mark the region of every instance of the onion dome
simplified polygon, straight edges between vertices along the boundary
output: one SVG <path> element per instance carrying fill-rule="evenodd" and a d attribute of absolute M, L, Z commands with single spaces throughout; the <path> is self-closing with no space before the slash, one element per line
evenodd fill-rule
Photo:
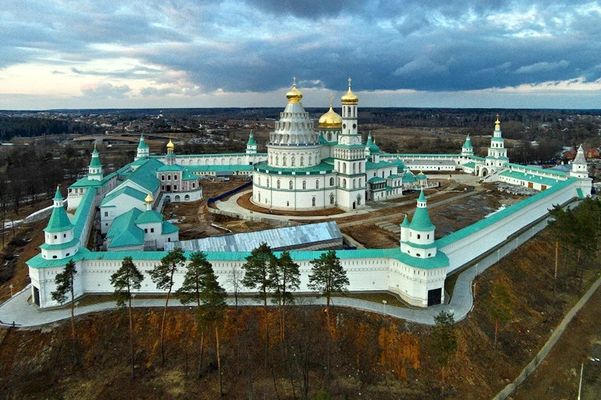
<path fill-rule="evenodd" d="M 348 89 L 346 93 L 341 97 L 342 104 L 347 105 L 354 105 L 358 104 L 358 97 L 352 92 L 351 85 L 351 78 L 349 78 L 348 81 Z"/>
<path fill-rule="evenodd" d="M 288 104 L 294 103 L 298 103 L 302 100 L 303 95 L 301 91 L 297 89 L 296 84 L 296 78 L 293 79 L 293 84 L 290 90 L 286 93 L 286 97 L 288 100 Z"/>
<path fill-rule="evenodd" d="M 496 117 L 495 125 L 495 129 L 500 129 L 500 123 L 501 123 L 499 118 L 499 114 L 497 114 Z"/>
<path fill-rule="evenodd" d="M 146 197 L 144 201 L 146 202 L 144 203 L 152 203 L 154 200 L 153 196 L 149 193 Z"/>
<path fill-rule="evenodd" d="M 169 150 L 173 151 L 175 146 L 171 139 L 170 139 L 167 145 L 166 146 L 167 150 L 169 151 Z"/>
<path fill-rule="evenodd" d="M 320 117 L 318 122 L 320 128 L 341 128 L 342 124 L 342 117 L 337 113 L 333 109 L 331 104 L 329 110 Z"/>

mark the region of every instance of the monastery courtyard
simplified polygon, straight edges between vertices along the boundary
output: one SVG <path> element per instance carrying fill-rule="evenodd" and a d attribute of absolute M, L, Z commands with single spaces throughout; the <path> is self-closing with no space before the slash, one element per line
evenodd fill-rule
<path fill-rule="evenodd" d="M 301 212 L 278 212 L 260 208 L 249 202 L 250 188 L 207 206 L 206 199 L 228 191 L 243 184 L 248 181 L 238 178 L 234 178 L 229 181 L 202 180 L 206 195 L 203 200 L 187 204 L 170 204 L 165 211 L 166 217 L 175 219 L 180 227 L 182 238 L 198 238 L 232 233 L 249 232 L 291 224 L 303 224 L 327 221 L 336 221 L 345 238 L 345 244 L 351 247 L 386 248 L 395 246 L 399 239 L 400 230 L 399 225 L 406 214 L 412 215 L 415 209 L 415 200 L 419 192 L 408 193 L 401 198 L 377 202 L 368 202 L 365 208 L 345 212 L 339 209 Z M 437 237 L 441 237 L 449 233 L 469 225 L 504 206 L 508 206 L 523 198 L 498 191 L 495 184 L 480 184 L 479 177 L 467 174 L 455 173 L 451 175 L 445 174 L 428 174 L 429 181 L 440 184 L 439 188 L 428 189 L 429 207 L 432 220 L 437 226 Z"/>

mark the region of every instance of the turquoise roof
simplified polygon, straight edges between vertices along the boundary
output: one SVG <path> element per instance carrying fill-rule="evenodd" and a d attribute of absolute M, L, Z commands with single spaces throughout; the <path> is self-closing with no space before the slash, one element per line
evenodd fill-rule
<path fill-rule="evenodd" d="M 253 131 L 251 129 L 247 143 L 247 146 L 256 146 L 256 141 L 254 137 Z"/>
<path fill-rule="evenodd" d="M 291 175 L 316 174 L 322 173 L 329 173 L 333 171 L 334 167 L 330 164 L 322 161 L 320 164 L 310 167 L 293 167 L 287 168 L 273 167 L 269 166 L 266 162 L 261 162 L 254 165 L 255 170 L 262 172 L 274 173 L 278 174 Z"/>
<path fill-rule="evenodd" d="M 144 201 L 147 194 L 138 190 L 128 186 L 125 186 L 109 193 L 105 196 L 101 203 L 101 206 L 104 206 L 117 197 L 123 194 L 141 201 Z"/>
<path fill-rule="evenodd" d="M 462 165 L 467 168 L 473 168 L 471 169 L 475 168 L 475 162 L 471 161 L 469 162 L 468 162 Z"/>
<path fill-rule="evenodd" d="M 374 142 L 370 133 L 368 136 L 367 141 L 365 147 L 369 150 L 371 154 L 378 153 L 382 152 L 381 151 L 380 149 L 375 142 Z"/>
<path fill-rule="evenodd" d="M 568 173 L 548 168 L 544 168 L 533 166 L 529 166 L 512 163 L 508 163 L 507 166 L 512 170 L 518 170 L 530 171 L 535 174 L 550 175 L 556 176 L 560 178 L 564 178 L 568 177 Z M 475 156 L 471 158 L 476 158 Z"/>
<path fill-rule="evenodd" d="M 162 222 L 163 218 L 161 214 L 155 210 L 146 210 L 134 220 L 136 224 L 159 223 Z"/>
<path fill-rule="evenodd" d="M 43 231 L 50 233 L 54 233 L 66 231 L 72 228 L 73 226 L 63 205 L 58 207 L 54 206 L 50 218 L 46 227 Z M 55 195 L 53 200 L 56 202 L 62 202 L 63 200 L 61 193 L 58 187 Z"/>
<path fill-rule="evenodd" d="M 141 134 L 138 146 L 138 149 L 148 149 L 148 144 L 145 142 L 143 134 Z"/>
<path fill-rule="evenodd" d="M 499 175 L 506 177 L 525 181 L 529 182 L 538 183 L 543 185 L 550 186 L 557 184 L 561 180 L 525 173 L 516 171 L 506 170 Z"/>
<path fill-rule="evenodd" d="M 135 183 L 148 190 L 149 192 L 154 193 L 157 191 L 160 185 L 160 182 L 156 176 L 156 170 L 164 164 L 155 159 L 145 159 L 143 163 L 134 171 L 127 175 L 126 179 L 131 181 Z"/>
<path fill-rule="evenodd" d="M 469 149 L 473 149 L 470 136 L 468 135 L 465 140 L 464 145 L 463 143 L 463 148 Z"/>
<path fill-rule="evenodd" d="M 402 223 L 401 224 L 402 227 L 409 227 L 410 224 L 409 221 L 407 214 L 406 213 Z"/>
<path fill-rule="evenodd" d="M 188 181 L 195 181 L 199 178 L 187 169 L 185 169 L 183 173 L 182 179 Z"/>
<path fill-rule="evenodd" d="M 377 176 L 375 176 L 368 179 L 369 184 L 370 183 L 385 183 L 386 181 L 385 179 Z"/>
<path fill-rule="evenodd" d="M 370 161 L 366 161 L 366 169 L 369 170 L 384 168 L 395 167 L 397 167 L 397 164 L 393 162 L 381 161 L 376 163 Z"/>
<path fill-rule="evenodd" d="M 163 221 L 162 226 L 162 231 L 161 229 L 162 234 L 170 234 L 179 231 L 179 228 L 175 225 L 167 221 Z"/>
<path fill-rule="evenodd" d="M 239 164 L 235 164 L 231 165 L 186 165 L 185 168 L 193 172 L 207 172 L 228 171 L 252 171 L 254 167 L 253 165 Z"/>
<path fill-rule="evenodd" d="M 410 226 L 411 229 L 419 231 L 431 231 L 435 229 L 435 228 L 430 219 L 427 207 L 417 207 L 413 215 Z M 425 203 L 426 202 L 426 198 L 423 190 L 421 190 L 417 201 Z"/>
<path fill-rule="evenodd" d="M 407 170 L 403 175 L 403 182 L 406 183 L 412 183 L 416 182 L 416 180 L 415 176 L 411 171 Z"/>
<path fill-rule="evenodd" d="M 135 207 L 127 212 L 119 216 L 114 219 L 107 234 L 108 244 L 108 248 L 139 246 L 144 244 L 144 231 L 136 225 L 136 219 L 143 213 Z"/>
<path fill-rule="evenodd" d="M 181 166 L 176 164 L 171 164 L 173 165 L 166 165 L 160 166 L 157 170 L 157 171 L 164 172 L 171 172 L 182 171 L 185 169 Z"/>
<path fill-rule="evenodd" d="M 52 250 L 63 250 L 69 248 L 78 244 L 79 239 L 75 236 L 72 240 L 66 243 L 58 244 L 50 244 L 44 243 L 39 247 L 42 249 L 51 251 Z"/>
<path fill-rule="evenodd" d="M 94 144 L 94 148 L 92 154 L 91 160 L 89 166 L 98 168 L 102 167 L 102 165 L 99 158 L 99 154 L 96 148 L 96 144 Z"/>
<path fill-rule="evenodd" d="M 336 255 L 341 259 L 384 258 L 390 258 L 419 269 L 431 269 L 447 267 L 449 263 L 448 258 L 443 252 L 438 251 L 435 257 L 425 259 L 413 257 L 401 252 L 399 246 L 393 248 L 377 249 L 336 250 Z M 69 260 L 122 260 L 124 256 L 131 256 L 134 261 L 154 261 L 159 262 L 169 252 L 165 251 L 146 251 L 136 250 L 125 253 L 118 251 L 94 252 L 82 248 L 74 256 L 59 260 L 46 260 L 38 255 L 27 261 L 28 266 L 35 268 L 49 268 L 63 266 Z M 220 261 L 243 261 L 249 256 L 251 252 L 220 252 L 210 251 L 205 253 L 209 262 Z M 298 250 L 289 252 L 295 261 L 310 261 L 318 258 L 327 250 L 319 251 Z M 191 252 L 185 252 L 186 259 L 190 258 Z M 274 254 L 281 255 L 280 251 Z"/>
<path fill-rule="evenodd" d="M 423 172 L 419 172 L 421 173 L 417 174 L 416 179 L 420 180 L 424 180 L 428 178 L 427 177 Z"/>

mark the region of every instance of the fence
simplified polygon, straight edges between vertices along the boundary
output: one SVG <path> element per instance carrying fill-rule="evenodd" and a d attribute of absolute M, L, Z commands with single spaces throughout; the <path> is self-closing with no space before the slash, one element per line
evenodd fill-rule
<path fill-rule="evenodd" d="M 252 180 L 250 181 L 245 183 L 235 188 L 220 194 L 214 197 L 211 197 L 207 199 L 207 204 L 211 204 L 217 201 L 221 200 L 237 193 L 243 190 L 252 186 Z"/>

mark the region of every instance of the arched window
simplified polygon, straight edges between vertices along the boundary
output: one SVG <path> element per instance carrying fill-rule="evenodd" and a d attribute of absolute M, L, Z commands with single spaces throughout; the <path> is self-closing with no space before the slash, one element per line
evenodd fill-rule
<path fill-rule="evenodd" d="M 278 179 L 276 184 L 276 188 L 279 189 L 280 189 L 280 180 Z"/>
<path fill-rule="evenodd" d="M 346 188 L 346 179 L 343 179 L 342 182 L 342 187 L 345 188 Z"/>
<path fill-rule="evenodd" d="M 352 184 L 352 188 L 355 189 L 356 187 L 356 179 L 353 179 Z"/>
<path fill-rule="evenodd" d="M 258 192 L 257 197 L 257 201 L 260 202 L 261 202 L 261 194 L 262 193 Z"/>
<path fill-rule="evenodd" d="M 343 163 L 343 167 L 342 170 L 345 175 L 346 173 L 346 163 Z"/>
<path fill-rule="evenodd" d="M 300 159 L 300 166 L 304 166 L 304 156 L 301 156 Z"/>
<path fill-rule="evenodd" d="M 291 166 L 294 167 L 295 165 L 295 157 L 293 154 L 291 157 Z"/>
<path fill-rule="evenodd" d="M 312 197 L 312 206 L 315 207 L 316 203 L 316 198 L 314 197 Z"/>
<path fill-rule="evenodd" d="M 334 203 L 334 195 L 332 192 L 330 195 L 330 204 L 333 205 Z"/>
<path fill-rule="evenodd" d="M 309 155 L 309 165 L 312 165 L 313 163 L 313 156 L 311 155 Z"/>
<path fill-rule="evenodd" d="M 302 189 L 305 190 L 306 188 L 306 181 L 303 180 L 302 185 Z"/>
<path fill-rule="evenodd" d="M 289 189 L 292 190 L 293 188 L 293 182 L 291 179 L 289 182 Z"/>
<path fill-rule="evenodd" d="M 334 182 L 334 177 L 331 177 L 330 180 L 330 186 L 333 186 L 335 181 Z"/>
<path fill-rule="evenodd" d="M 279 166 L 279 157 L 277 154 L 275 157 L 275 165 L 278 166 Z"/>
<path fill-rule="evenodd" d="M 285 155 L 283 155 L 283 165 L 284 167 L 287 166 L 287 156 Z"/>
<path fill-rule="evenodd" d="M 315 184 L 315 188 L 318 189 L 319 189 L 319 180 L 316 180 Z"/>
<path fill-rule="evenodd" d="M 354 162 L 352 165 L 352 171 L 354 175 L 356 172 L 356 165 Z"/>

